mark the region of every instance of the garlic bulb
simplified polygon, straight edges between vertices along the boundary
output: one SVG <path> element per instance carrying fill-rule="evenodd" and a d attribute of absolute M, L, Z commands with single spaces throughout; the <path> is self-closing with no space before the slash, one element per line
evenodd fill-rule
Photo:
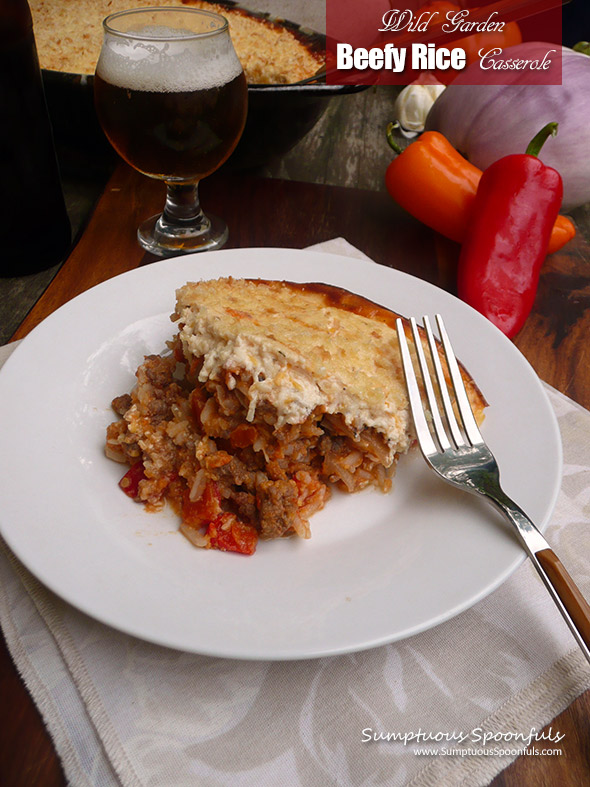
<path fill-rule="evenodd" d="M 438 97 L 445 89 L 445 85 L 439 84 L 418 84 L 414 83 L 405 87 L 398 96 L 394 106 L 394 114 L 401 131 L 407 136 L 415 136 L 424 130 L 426 118 L 432 106 Z"/>

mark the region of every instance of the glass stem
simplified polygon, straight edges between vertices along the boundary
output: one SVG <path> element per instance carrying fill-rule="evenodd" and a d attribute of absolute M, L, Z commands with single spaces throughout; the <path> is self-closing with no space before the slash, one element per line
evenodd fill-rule
<path fill-rule="evenodd" d="M 167 193 L 164 211 L 160 214 L 150 217 L 138 227 L 138 239 L 141 246 L 147 251 L 159 256 L 173 256 L 177 254 L 215 249 L 224 245 L 228 238 L 227 224 L 217 217 L 204 214 L 200 206 L 198 194 L 198 183 L 184 183 L 166 182 Z"/>
<path fill-rule="evenodd" d="M 166 226 L 179 227 L 189 224 L 194 228 L 198 225 L 204 229 L 208 227 L 209 222 L 201 208 L 198 193 L 198 182 L 196 183 L 167 183 L 167 191 L 165 207 L 161 219 L 162 225 Z"/>

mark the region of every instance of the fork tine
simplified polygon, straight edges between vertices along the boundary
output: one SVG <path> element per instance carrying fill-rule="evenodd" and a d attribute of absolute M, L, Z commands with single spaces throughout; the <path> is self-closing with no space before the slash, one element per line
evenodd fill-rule
<path fill-rule="evenodd" d="M 427 456 L 437 453 L 438 450 L 432 438 L 422 405 L 421 396 L 413 366 L 402 320 L 397 318 L 396 325 L 404 374 L 408 390 L 408 396 L 419 445 L 423 454 Z"/>
<path fill-rule="evenodd" d="M 434 430 L 440 446 L 443 451 L 450 449 L 451 445 L 447 435 L 446 430 L 442 421 L 438 404 L 435 394 L 421 339 L 415 319 L 411 317 L 410 322 L 412 330 L 415 348 L 423 380 L 430 411 L 432 418 Z"/>
<path fill-rule="evenodd" d="M 471 408 L 461 373 L 442 319 L 441 315 L 437 313 L 436 317 L 440 338 L 444 349 L 449 371 L 455 392 L 457 406 L 462 419 L 465 432 L 472 445 L 477 445 L 485 443 L 484 442 Z"/>
<path fill-rule="evenodd" d="M 428 316 L 423 316 L 423 323 L 427 338 L 438 385 L 438 387 L 449 429 L 451 433 L 453 441 L 458 448 L 466 445 L 466 444 L 456 419 L 452 403 L 450 397 L 437 346 Z"/>

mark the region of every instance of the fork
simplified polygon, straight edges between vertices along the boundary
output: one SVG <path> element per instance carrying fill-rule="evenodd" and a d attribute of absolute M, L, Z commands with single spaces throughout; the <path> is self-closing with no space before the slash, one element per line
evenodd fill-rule
<path fill-rule="evenodd" d="M 457 487 L 485 497 L 503 514 L 515 528 L 517 536 L 590 664 L 590 606 L 542 534 L 518 505 L 507 496 L 501 487 L 499 469 L 495 458 L 483 439 L 469 402 L 460 370 L 441 316 L 437 314 L 436 320 L 455 399 L 454 407 L 436 342 L 428 317 L 423 317 L 423 325 L 439 395 L 437 399 L 416 319 L 410 318 L 413 339 L 431 419 L 427 418 L 402 319 L 397 319 L 396 324 L 412 416 L 420 449 L 428 465 L 443 479 Z"/>

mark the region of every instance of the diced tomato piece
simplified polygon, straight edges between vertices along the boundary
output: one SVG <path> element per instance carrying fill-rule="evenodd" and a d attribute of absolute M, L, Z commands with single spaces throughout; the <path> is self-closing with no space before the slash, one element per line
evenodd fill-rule
<path fill-rule="evenodd" d="M 142 461 L 138 461 L 133 465 L 130 468 L 121 479 L 119 482 L 119 486 L 125 493 L 125 494 L 134 499 L 137 499 L 139 495 L 139 483 L 146 478 L 144 468 Z"/>
<path fill-rule="evenodd" d="M 231 445 L 236 448 L 244 448 L 253 444 L 257 437 L 257 431 L 255 427 L 247 424 L 239 424 L 233 431 L 230 436 Z"/>
<path fill-rule="evenodd" d="M 188 525 L 192 527 L 199 527 L 208 523 L 215 519 L 221 512 L 221 496 L 216 482 L 208 482 L 199 500 L 191 501 L 189 497 L 189 491 L 186 490 L 182 506 L 181 518 Z"/>
<path fill-rule="evenodd" d="M 232 513 L 226 512 L 216 517 L 209 525 L 207 533 L 211 547 L 223 551 L 230 551 L 250 555 L 255 552 L 258 539 L 258 533 L 254 527 L 240 520 Z"/>

